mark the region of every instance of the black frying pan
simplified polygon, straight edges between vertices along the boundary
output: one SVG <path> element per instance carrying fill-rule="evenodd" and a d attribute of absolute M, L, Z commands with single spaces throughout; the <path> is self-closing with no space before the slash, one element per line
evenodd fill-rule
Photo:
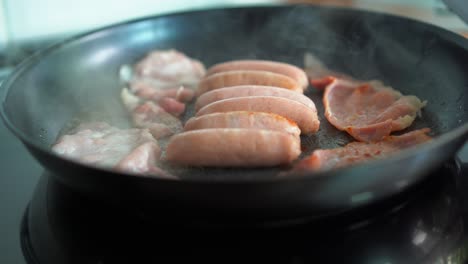
<path fill-rule="evenodd" d="M 37 159 L 61 182 L 87 195 L 153 212 L 163 217 L 197 220 L 202 219 L 241 221 L 269 221 L 311 218 L 340 211 L 387 198 L 412 186 L 453 156 L 466 140 L 468 133 L 468 96 L 468 41 L 460 36 L 430 25 L 395 16 L 352 10 L 297 5 L 293 6 L 256 7 L 207 10 L 152 17 L 112 26 L 67 40 L 34 55 L 22 63 L 2 86 L 2 115 L 7 125 Z M 327 172 L 285 177 L 277 177 L 282 168 L 246 170 L 242 169 L 192 169 L 180 174 L 181 180 L 170 180 L 122 174 L 81 165 L 63 159 L 51 153 L 50 146 L 64 127 L 75 118 L 101 120 L 120 124 L 128 119 L 120 102 L 119 93 L 122 86 L 117 75 L 121 65 L 134 63 L 152 49 L 163 49 L 174 48 L 204 62 L 207 67 L 215 63 L 232 59 L 251 58 L 268 59 L 288 62 L 302 67 L 304 52 L 312 52 L 333 69 L 361 79 L 379 79 L 406 94 L 413 94 L 429 102 L 419 119 L 408 130 L 427 126 L 431 128 L 435 138 L 433 142 L 402 152 L 391 158 Z M 347 135 L 331 127 L 323 116 L 321 94 L 310 87 L 307 93 L 317 104 L 322 125 L 319 134 L 302 138 L 306 155 L 318 147 L 330 148 L 351 140 Z"/>

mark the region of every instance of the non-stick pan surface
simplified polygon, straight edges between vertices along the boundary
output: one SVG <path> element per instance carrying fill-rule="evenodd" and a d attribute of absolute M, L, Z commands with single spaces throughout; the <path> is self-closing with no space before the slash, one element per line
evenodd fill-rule
<path fill-rule="evenodd" d="M 37 159 L 63 183 L 83 193 L 143 210 L 149 210 L 165 215 L 205 219 L 266 220 L 291 219 L 316 216 L 335 212 L 388 197 L 412 185 L 453 156 L 465 141 L 467 133 L 468 43 L 464 38 L 439 28 L 408 19 L 387 15 L 347 9 L 296 5 L 292 6 L 255 7 L 220 9 L 189 12 L 146 18 L 109 27 L 70 39 L 38 53 L 22 63 L 3 85 L 2 112 L 5 122 Z M 70 122 L 89 120 L 106 121 L 120 126 L 128 125 L 128 116 L 121 104 L 119 94 L 123 84 L 119 79 L 119 69 L 124 64 L 132 64 L 154 49 L 176 49 L 202 61 L 208 67 L 215 63 L 235 59 L 267 59 L 288 62 L 302 67 L 304 54 L 311 51 L 332 69 L 349 74 L 359 79 L 378 79 L 406 94 L 413 94 L 428 102 L 420 117 L 408 130 L 423 127 L 431 127 L 434 142 L 409 150 L 391 158 L 333 171 L 303 175 L 277 176 L 284 168 L 258 169 L 224 169 L 194 168 L 179 171 L 180 181 L 122 174 L 85 166 L 64 160 L 50 152 L 50 145 Z M 341 146 L 352 139 L 333 128 L 324 117 L 320 93 L 310 87 L 306 93 L 316 103 L 322 125 L 318 134 L 302 138 L 305 156 L 317 147 L 326 148 Z M 184 118 L 188 118 L 194 112 L 188 111 Z"/>

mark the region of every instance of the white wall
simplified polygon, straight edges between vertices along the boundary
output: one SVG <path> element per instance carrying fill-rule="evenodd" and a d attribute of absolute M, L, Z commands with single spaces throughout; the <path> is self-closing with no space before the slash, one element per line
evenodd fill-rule
<path fill-rule="evenodd" d="M 2 7 L 1 1 L 3 1 L 3 6 L 7 30 L 3 33 L 7 39 L 16 42 L 20 42 L 43 37 L 73 33 L 84 31 L 109 24 L 143 16 L 195 8 L 212 7 L 220 5 L 254 4 L 270 3 L 275 1 L 262 0 L 258 1 L 248 0 L 170 0 L 166 1 L 162 0 L 82 0 L 75 1 L 59 0 L 0 0 L 0 10 Z M 0 38 L 2 38 L 2 33 L 0 28 Z M 2 27 L 1 20 L 0 14 L 0 27 Z"/>
<path fill-rule="evenodd" d="M 5 14 L 4 1 L 0 0 L 0 51 L 4 49 L 8 39 L 7 27 Z"/>

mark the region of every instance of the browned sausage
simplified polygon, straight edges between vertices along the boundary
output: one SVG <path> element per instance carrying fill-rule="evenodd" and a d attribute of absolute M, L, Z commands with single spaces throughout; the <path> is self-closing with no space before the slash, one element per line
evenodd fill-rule
<path fill-rule="evenodd" d="M 314 102 L 308 97 L 300 93 L 295 92 L 285 89 L 271 86 L 251 85 L 242 85 L 240 86 L 226 87 L 210 91 L 205 93 L 198 97 L 195 106 L 195 110 L 197 111 L 206 105 L 211 103 L 217 101 L 225 99 L 237 97 L 258 96 L 272 96 L 281 97 L 293 100 L 302 103 L 311 108 L 315 108 Z"/>
<path fill-rule="evenodd" d="M 210 75 L 221 72 L 237 70 L 256 70 L 267 71 L 271 72 L 285 75 L 293 79 L 301 86 L 304 91 L 308 86 L 308 79 L 305 71 L 298 67 L 294 65 L 286 63 L 274 61 L 264 60 L 234 60 L 216 64 L 209 68 L 206 75 Z"/>
<path fill-rule="evenodd" d="M 209 91 L 225 87 L 244 85 L 258 85 L 273 86 L 287 89 L 302 93 L 303 93 L 302 87 L 293 79 L 285 75 L 264 71 L 249 71 L 242 70 L 238 71 L 231 71 L 216 73 L 206 77 L 200 81 L 196 94 L 197 97 L 204 93 Z"/>
<path fill-rule="evenodd" d="M 272 113 L 241 111 L 232 111 L 234 112 L 214 113 L 190 118 L 186 123 L 184 127 L 185 131 L 210 128 L 248 128 L 272 130 L 285 132 L 299 137 L 301 131 L 295 122 L 289 120 L 282 116 Z"/>
<path fill-rule="evenodd" d="M 297 159 L 301 152 L 300 147 L 300 139 L 290 134 L 276 131 L 256 129 L 224 128 L 219 129 L 205 129 L 188 131 L 175 135 L 169 140 L 166 153 L 166 161 L 173 164 L 191 166 L 235 167 L 259 167 L 283 165 L 289 164 L 296 159 Z"/>
<path fill-rule="evenodd" d="M 221 100 L 207 105 L 199 110 L 196 114 L 196 116 L 200 116 L 212 113 L 220 112 L 241 111 L 251 111 L 273 113 L 283 116 L 297 123 L 303 135 L 316 132 L 319 128 L 320 122 L 319 122 L 316 109 L 308 107 L 301 103 L 286 98 L 267 96 L 253 96 L 251 97 L 240 97 Z"/>

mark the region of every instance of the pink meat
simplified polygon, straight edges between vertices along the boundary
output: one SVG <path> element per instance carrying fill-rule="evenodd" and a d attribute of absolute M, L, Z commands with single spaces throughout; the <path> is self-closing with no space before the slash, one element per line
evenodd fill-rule
<path fill-rule="evenodd" d="M 131 113 L 137 106 L 141 105 L 145 101 L 149 102 L 153 102 L 153 103 L 166 111 L 166 112 L 175 116 L 180 116 L 184 112 L 186 108 L 185 104 L 180 102 L 175 99 L 170 97 L 152 98 L 145 98 L 139 95 L 135 95 L 126 88 L 123 88 L 121 94 L 121 99 L 123 103 Z"/>
<path fill-rule="evenodd" d="M 348 132 L 351 136 L 360 141 L 369 142 L 378 141 L 389 135 L 394 131 L 402 130 L 410 126 L 426 103 L 412 95 L 404 96 L 399 92 L 378 82 L 370 82 L 365 84 L 342 80 L 338 79 L 334 79 L 332 83 L 327 86 L 323 97 L 323 101 L 325 108 L 325 116 L 330 123 L 340 130 Z"/>
<path fill-rule="evenodd" d="M 304 56 L 304 70 L 308 78 L 311 85 L 317 89 L 322 90 L 328 85 L 336 78 L 348 80 L 355 80 L 353 78 L 343 73 L 338 72 L 330 69 L 321 61 L 313 54 L 307 51 Z"/>
<path fill-rule="evenodd" d="M 193 130 L 181 133 L 171 137 L 167 147 L 166 158 L 168 162 L 179 165 L 188 166 L 232 167 L 257 167 L 276 166 L 290 164 L 293 160 L 297 159 L 301 152 L 300 147 L 300 139 L 296 136 L 287 133 L 276 131 L 257 129 L 227 128 L 216 128 L 212 129 L 207 129 Z"/>
<path fill-rule="evenodd" d="M 130 83 L 130 89 L 138 96 L 143 99 L 150 100 L 157 102 L 163 98 L 171 98 L 176 100 L 180 102 L 188 102 L 192 100 L 194 96 L 194 90 L 182 86 L 171 88 L 159 89 L 155 87 L 150 83 L 142 80 L 138 80 Z"/>
<path fill-rule="evenodd" d="M 259 85 L 280 87 L 301 93 L 303 93 L 303 87 L 293 79 L 285 75 L 275 73 L 267 71 L 253 70 L 234 70 L 232 71 L 221 72 L 210 75 L 200 81 L 199 85 L 196 92 L 196 96 L 199 96 L 209 91 L 226 87 L 245 85 Z"/>
<path fill-rule="evenodd" d="M 196 87 L 198 83 L 205 74 L 206 70 L 203 64 L 198 60 L 191 58 L 179 51 L 172 49 L 167 50 L 155 50 L 147 54 L 143 59 L 136 63 L 134 69 L 135 77 L 139 79 L 143 78 L 151 81 L 154 86 L 159 89 L 179 87 L 179 86 Z"/>
<path fill-rule="evenodd" d="M 182 122 L 177 118 L 167 112 L 161 107 L 150 101 L 147 101 L 133 109 L 132 116 L 133 121 L 136 127 L 141 128 L 148 128 L 154 138 L 158 139 L 169 136 L 182 131 Z"/>
<path fill-rule="evenodd" d="M 193 99 L 194 95 L 194 91 L 206 71 L 204 65 L 199 61 L 189 57 L 182 53 L 172 49 L 168 50 L 155 50 L 149 53 L 134 65 L 134 73 L 130 81 L 129 86 L 130 92 L 141 100 L 150 100 L 161 107 L 167 112 L 176 116 L 180 115 L 184 112 L 186 107 L 184 103 Z"/>
<path fill-rule="evenodd" d="M 285 75 L 293 79 L 302 86 L 303 89 L 306 89 L 308 85 L 308 81 L 306 73 L 303 70 L 296 66 L 291 64 L 282 62 L 265 60 L 235 60 L 219 63 L 214 65 L 208 70 L 207 75 L 215 74 L 216 73 L 237 70 L 254 70 L 267 71 L 280 74 Z"/>
<path fill-rule="evenodd" d="M 141 128 L 148 128 L 152 135 L 157 139 L 169 136 L 182 130 L 182 122 L 176 117 L 167 112 L 164 108 L 151 101 L 145 101 L 131 93 L 128 89 L 124 88 L 121 93 L 121 99 L 124 105 L 131 114 L 134 126 Z M 169 108 L 173 107 L 177 112 L 178 102 L 169 98 L 164 98 L 163 102 L 168 104 L 164 107 Z M 170 105 L 174 103 L 174 107 Z M 186 108 L 184 104 L 182 108 Z M 183 111 L 182 109 L 178 111 Z"/>
<path fill-rule="evenodd" d="M 52 151 L 63 157 L 85 164 L 108 169 L 112 169 L 121 172 L 128 172 L 137 173 L 143 175 L 148 175 L 169 176 L 156 166 L 161 154 L 158 143 L 152 136 L 147 129 L 122 129 L 115 127 L 103 122 L 91 122 L 89 123 L 84 123 L 59 138 L 52 147 Z"/>
<path fill-rule="evenodd" d="M 384 158 L 402 150 L 430 141 L 432 139 L 428 134 L 431 129 L 425 128 L 417 130 L 398 136 L 387 136 L 381 141 L 373 143 L 357 142 L 352 142 L 341 148 L 329 149 L 322 149 L 316 150 L 310 155 L 294 165 L 293 171 L 310 171 L 325 170 L 335 168 L 339 168 L 371 160 Z"/>
<path fill-rule="evenodd" d="M 241 111 L 232 111 L 228 112 L 214 113 L 190 118 L 184 126 L 184 131 L 211 128 L 247 128 L 280 131 L 288 133 L 299 137 L 301 132 L 296 123 L 282 116 L 272 113 Z"/>
<path fill-rule="evenodd" d="M 156 166 L 160 159 L 161 151 L 159 145 L 153 142 L 148 142 L 141 145 L 136 148 L 120 161 L 114 168 L 120 171 L 132 174 L 147 175 L 158 175 L 169 178 L 177 178 L 169 173 Z"/>
<path fill-rule="evenodd" d="M 313 101 L 308 97 L 303 94 L 286 89 L 277 87 L 270 86 L 254 85 L 243 85 L 239 86 L 236 86 L 217 89 L 207 92 L 203 94 L 197 98 L 195 106 L 195 110 L 197 111 L 203 107 L 213 102 L 231 98 L 239 97 L 260 96 L 273 96 L 285 98 L 293 100 L 303 104 L 310 108 L 315 109 L 315 105 Z"/>
<path fill-rule="evenodd" d="M 180 116 L 185 110 L 185 104 L 180 102 L 175 99 L 171 98 L 161 98 L 163 99 L 159 100 L 158 105 L 162 108 L 167 112 L 171 114 L 176 116 Z"/>
<path fill-rule="evenodd" d="M 318 117 L 316 108 L 310 108 L 303 104 L 296 101 L 280 97 L 268 96 L 253 96 L 249 97 L 241 97 L 226 99 L 214 102 L 205 106 L 196 113 L 196 117 L 208 114 L 220 112 L 243 111 L 260 112 L 273 113 L 284 117 L 296 123 L 301 130 L 301 134 L 309 134 L 317 132 L 319 130 L 320 124 Z"/>

